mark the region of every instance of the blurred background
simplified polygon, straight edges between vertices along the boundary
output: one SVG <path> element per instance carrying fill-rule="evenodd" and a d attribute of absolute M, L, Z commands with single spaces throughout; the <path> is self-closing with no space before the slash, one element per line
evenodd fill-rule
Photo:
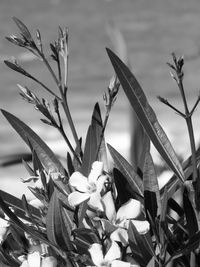
<path fill-rule="evenodd" d="M 15 57 L 23 67 L 49 85 L 52 90 L 57 90 L 53 81 L 40 61 L 35 59 L 22 48 L 16 47 L 7 41 L 4 36 L 20 33 L 12 19 L 14 15 L 26 24 L 34 36 L 37 29 L 41 31 L 46 54 L 50 54 L 49 43 L 57 38 L 58 25 L 69 28 L 69 50 L 70 54 L 69 63 L 69 103 L 73 118 L 77 126 L 79 136 L 85 138 L 94 104 L 99 100 L 104 115 L 103 101 L 102 96 L 108 85 L 113 72 L 111 65 L 105 51 L 105 47 L 113 48 L 109 35 L 109 25 L 115 25 L 122 33 L 126 42 L 131 68 L 145 91 L 151 105 L 155 111 L 161 124 L 167 133 L 178 154 L 185 153 L 189 155 L 189 144 L 184 121 L 171 110 L 158 101 L 157 96 L 160 95 L 167 99 L 178 108 L 183 108 L 175 82 L 171 79 L 166 62 L 171 61 L 171 52 L 176 52 L 178 56 L 185 55 L 186 62 L 185 71 L 185 86 L 190 108 L 192 106 L 200 92 L 200 58 L 199 54 L 200 46 L 200 0 L 64 0 L 0 0 L 0 107 L 14 114 L 26 123 L 40 135 L 57 154 L 66 155 L 65 145 L 58 133 L 40 122 L 41 115 L 29 104 L 23 101 L 19 95 L 17 84 L 27 86 L 38 96 L 47 98 L 51 103 L 51 98 L 35 83 L 14 72 L 6 67 L 3 60 Z M 110 143 L 126 157 L 129 157 L 131 113 L 129 104 L 121 90 L 113 109 L 106 132 L 106 141 Z M 28 151 L 26 146 L 21 140 L 1 114 L 0 119 L 0 158 L 4 157 L 13 153 L 24 152 Z M 23 166 L 18 165 L 8 168 L 0 168 L 0 188 L 14 194 L 21 195 L 22 190 L 20 178 L 26 178 L 27 174 Z M 197 144 L 199 140 L 199 108 L 194 115 L 195 132 Z"/>

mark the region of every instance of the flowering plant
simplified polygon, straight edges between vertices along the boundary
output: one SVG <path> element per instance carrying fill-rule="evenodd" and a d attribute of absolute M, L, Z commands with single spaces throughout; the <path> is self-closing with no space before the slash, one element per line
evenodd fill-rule
<path fill-rule="evenodd" d="M 24 267 L 65 266 L 70 267 L 81 266 L 114 267 L 199 266 L 200 258 L 199 250 L 200 240 L 199 194 L 200 190 L 199 163 L 200 151 L 196 150 L 191 117 L 199 102 L 199 96 L 191 112 L 188 108 L 183 85 L 183 58 L 177 58 L 173 53 L 173 63 L 169 63 L 183 99 L 185 110 L 185 114 L 178 110 L 165 99 L 159 97 L 162 102 L 174 110 L 186 120 L 190 137 L 192 156 L 181 163 L 161 126 L 140 85 L 129 69 L 109 48 L 107 52 L 117 76 L 112 78 L 107 91 L 104 96 L 106 112 L 104 120 L 102 118 L 99 103 L 95 105 L 85 142 L 84 150 L 75 128 L 68 104 L 68 30 L 59 28 L 58 40 L 50 45 L 52 58 L 55 62 L 57 67 L 57 73 L 55 72 L 44 53 L 40 31 L 37 32 L 35 41 L 28 29 L 19 19 L 13 18 L 20 31 L 21 37 L 13 35 L 6 38 L 11 42 L 30 51 L 44 63 L 52 76 L 58 88 L 59 94 L 55 93 L 45 84 L 29 73 L 18 62 L 4 61 L 7 66 L 37 83 L 53 97 L 52 106 L 44 99 L 40 100 L 29 88 L 19 85 L 20 93 L 23 98 L 34 106 L 46 118 L 41 120 L 50 127 L 55 127 L 63 137 L 69 149 L 64 165 L 42 139 L 28 126 L 15 116 L 6 111 L 2 110 L 4 116 L 29 147 L 32 155 L 32 164 L 22 160 L 30 176 L 22 181 L 33 185 L 28 187 L 36 198 L 29 202 L 24 194 L 21 200 L 0 190 L 0 258 L 1 266 Z M 106 143 L 104 135 L 111 109 L 116 99 L 120 84 L 127 96 L 137 116 L 138 124 L 134 131 L 142 134 L 134 134 L 137 153 L 131 164 L 110 145 Z M 161 187 L 150 151 L 150 142 L 152 142 L 170 169 L 172 174 Z M 76 145 L 74 147 L 66 134 L 61 118 L 60 107 L 64 110 Z M 113 166 L 109 168 L 108 153 L 112 156 Z M 174 198 L 179 193 L 179 199 Z"/>

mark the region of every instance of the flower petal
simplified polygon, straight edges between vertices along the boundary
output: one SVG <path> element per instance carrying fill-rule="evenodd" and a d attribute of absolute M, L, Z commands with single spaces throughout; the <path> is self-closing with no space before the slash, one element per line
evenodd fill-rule
<path fill-rule="evenodd" d="M 131 267 L 129 266 L 133 267 L 132 266 L 130 263 L 118 260 L 114 260 L 111 265 L 111 267 Z"/>
<path fill-rule="evenodd" d="M 84 175 L 79 172 L 74 172 L 69 179 L 69 184 L 76 189 L 82 192 L 87 192 L 88 190 L 88 185 L 89 187 L 88 180 Z"/>
<path fill-rule="evenodd" d="M 0 225 L 0 245 L 4 240 L 4 238 L 8 228 L 4 226 L 2 228 Z"/>
<path fill-rule="evenodd" d="M 74 193 L 73 191 L 70 195 L 69 193 L 68 199 L 70 206 L 72 206 L 73 207 L 78 205 L 84 201 L 90 198 L 90 194 L 88 193 L 83 193 L 76 191 Z"/>
<path fill-rule="evenodd" d="M 106 254 L 104 259 L 107 261 L 110 261 L 111 262 L 121 257 L 121 252 L 120 248 L 116 242 L 114 240 L 111 245 L 111 246 Z"/>
<path fill-rule="evenodd" d="M 20 266 L 21 267 L 29 267 L 28 261 L 26 259 L 25 262 L 24 260 Z M 6 266 L 7 266 L 7 265 L 6 264 Z"/>
<path fill-rule="evenodd" d="M 30 267 L 40 267 L 41 260 L 40 253 L 37 251 L 36 251 L 32 253 L 29 253 L 27 257 L 28 265 Z"/>
<path fill-rule="evenodd" d="M 140 234 L 145 234 L 149 231 L 150 227 L 150 225 L 148 221 L 147 220 L 143 221 L 135 220 L 131 220 L 131 221 L 134 225 L 139 233 Z"/>
<path fill-rule="evenodd" d="M 122 228 L 119 228 L 115 230 L 110 236 L 111 240 L 118 242 L 121 242 L 125 247 L 128 243 L 128 235 L 127 230 L 126 230 Z"/>
<path fill-rule="evenodd" d="M 101 195 L 97 192 L 94 193 L 93 192 L 90 196 L 90 200 L 89 198 L 88 204 L 91 208 L 96 209 L 100 211 L 103 211 L 103 207 L 101 199 Z"/>
<path fill-rule="evenodd" d="M 5 217 L 6 220 L 3 220 L 5 219 L 0 218 L 0 227 L 8 227 L 10 223 L 7 221 L 7 219 L 10 219 Z"/>
<path fill-rule="evenodd" d="M 111 222 L 114 221 L 115 221 L 116 217 L 116 213 L 113 199 L 111 191 L 108 192 L 102 197 L 102 201 L 104 209 L 104 211 L 107 217 Z"/>
<path fill-rule="evenodd" d="M 96 183 L 96 182 L 98 178 L 103 172 L 103 163 L 104 162 L 96 161 L 92 164 L 92 168 L 90 173 L 88 177 L 88 181 L 91 182 Z"/>
<path fill-rule="evenodd" d="M 56 258 L 52 256 L 48 256 L 48 257 L 43 258 L 41 267 L 56 267 L 57 265 L 57 259 Z"/>
<path fill-rule="evenodd" d="M 99 177 L 96 183 L 96 187 L 97 189 L 96 190 L 100 193 L 102 190 L 107 179 L 107 176 L 103 175 L 99 176 Z"/>
<path fill-rule="evenodd" d="M 125 219 L 133 219 L 138 217 L 141 213 L 142 208 L 142 204 L 137 200 L 133 199 L 131 199 L 128 201 L 120 207 L 117 213 L 117 221 L 121 221 Z"/>
<path fill-rule="evenodd" d="M 95 265 L 96 266 L 100 266 L 103 260 L 103 255 L 102 246 L 100 244 L 96 243 L 92 244 L 90 248 L 88 250 L 90 254 L 92 260 Z"/>

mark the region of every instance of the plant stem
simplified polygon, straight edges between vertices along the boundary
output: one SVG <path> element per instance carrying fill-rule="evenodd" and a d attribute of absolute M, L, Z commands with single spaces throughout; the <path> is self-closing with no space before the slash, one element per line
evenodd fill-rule
<path fill-rule="evenodd" d="M 185 94 L 184 89 L 183 83 L 182 81 L 182 77 L 179 77 L 178 84 L 182 97 L 185 109 L 185 118 L 188 130 L 190 142 L 192 158 L 193 172 L 193 182 L 196 182 L 198 178 L 197 165 L 196 155 L 196 151 L 194 135 L 193 127 L 192 122 L 192 117 L 191 119 L 192 113 L 190 112 L 189 111 Z M 198 190 L 199 192 L 199 189 Z"/>
<path fill-rule="evenodd" d="M 78 135 L 77 135 L 75 127 L 72 119 L 68 105 L 66 98 L 62 89 L 62 85 L 60 81 L 57 78 L 54 72 L 49 63 L 44 55 L 44 53 L 43 55 L 39 49 L 37 51 L 40 56 L 47 67 L 53 78 L 59 89 L 61 96 L 62 100 L 60 100 L 65 113 L 69 123 L 74 139 L 77 146 L 78 147 L 80 147 Z"/>
<path fill-rule="evenodd" d="M 63 128 L 61 119 L 60 114 L 58 111 L 57 113 L 59 121 L 59 127 L 56 123 L 56 127 L 60 132 L 67 144 L 70 150 L 80 165 L 81 165 L 81 162 L 79 157 L 76 152 L 73 148 L 68 138 L 65 133 L 64 129 Z"/>
<path fill-rule="evenodd" d="M 30 78 L 39 84 L 47 91 L 55 97 L 60 101 L 61 101 L 61 98 L 59 97 L 51 90 L 44 84 L 40 81 L 34 77 L 32 76 L 28 77 Z"/>

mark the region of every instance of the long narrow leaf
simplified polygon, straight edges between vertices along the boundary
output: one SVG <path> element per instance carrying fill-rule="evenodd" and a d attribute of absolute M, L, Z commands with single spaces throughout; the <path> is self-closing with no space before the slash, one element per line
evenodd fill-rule
<path fill-rule="evenodd" d="M 158 151 L 169 166 L 179 178 L 183 183 L 184 179 L 184 174 L 180 163 L 171 144 L 166 135 L 164 131 L 159 123 L 153 110 L 149 104 L 143 91 L 141 87 L 136 79 L 129 69 L 110 49 L 107 49 L 107 52 L 113 66 L 120 82 L 130 102 L 147 134 Z"/>
<path fill-rule="evenodd" d="M 0 190 L 0 195 L 6 204 L 14 209 L 19 215 L 22 219 L 27 220 L 27 217 L 25 216 L 24 207 L 22 201 L 16 197 L 4 191 Z M 40 218 L 41 216 L 40 211 L 36 208 L 29 204 L 28 207 L 31 212 L 32 216 L 35 218 Z"/>
<path fill-rule="evenodd" d="M 143 199 L 143 184 L 141 179 L 134 168 L 126 161 L 126 159 L 121 156 L 111 145 L 107 144 L 109 151 L 114 161 L 116 168 L 118 168 L 122 173 L 126 179 L 129 184 L 130 187 L 136 194 L 137 197 L 137 194 L 140 201 L 142 197 Z"/>
<path fill-rule="evenodd" d="M 73 224 L 72 219 L 73 214 L 70 210 L 69 212 L 70 216 L 64 216 L 66 218 L 63 218 L 63 212 L 62 210 L 63 208 L 60 200 L 59 199 L 59 192 L 56 190 L 54 190 L 53 194 L 50 201 L 46 218 L 46 222 L 47 236 L 50 241 L 51 242 L 56 246 L 60 246 L 61 248 L 65 250 L 69 250 L 72 248 L 71 245 L 70 239 L 72 227 Z"/>
<path fill-rule="evenodd" d="M 43 165 L 44 165 L 48 172 L 57 172 L 62 173 L 60 174 L 65 176 L 66 172 L 58 159 L 52 151 L 42 140 L 32 129 L 16 117 L 10 113 L 4 110 L 1 110 L 3 114 L 8 121 L 11 125 L 17 132 L 25 142 L 28 146 L 31 142 L 31 144 L 36 152 Z"/>
<path fill-rule="evenodd" d="M 103 138 L 102 134 L 102 130 L 103 126 L 102 125 L 102 121 L 101 117 L 100 110 L 98 103 L 96 103 L 93 112 L 90 126 L 89 126 L 87 134 L 85 147 L 83 157 L 83 161 L 81 169 L 81 171 L 84 175 L 88 176 L 91 169 L 91 166 L 93 162 L 98 158 L 96 158 L 97 154 L 97 151 L 100 143 Z M 103 152 L 102 149 L 100 150 L 101 154 Z"/>
<path fill-rule="evenodd" d="M 189 233 L 190 236 L 193 236 L 198 230 L 198 224 L 194 209 L 189 198 L 187 190 L 185 188 L 183 196 L 183 205 L 185 213 L 186 220 L 187 224 L 187 229 Z"/>
<path fill-rule="evenodd" d="M 146 152 L 144 167 L 143 174 L 144 195 L 145 199 L 145 207 L 150 213 L 153 220 L 154 220 L 155 217 L 161 213 L 161 202 L 159 189 L 157 177 L 154 166 L 152 158 L 149 152 Z"/>

